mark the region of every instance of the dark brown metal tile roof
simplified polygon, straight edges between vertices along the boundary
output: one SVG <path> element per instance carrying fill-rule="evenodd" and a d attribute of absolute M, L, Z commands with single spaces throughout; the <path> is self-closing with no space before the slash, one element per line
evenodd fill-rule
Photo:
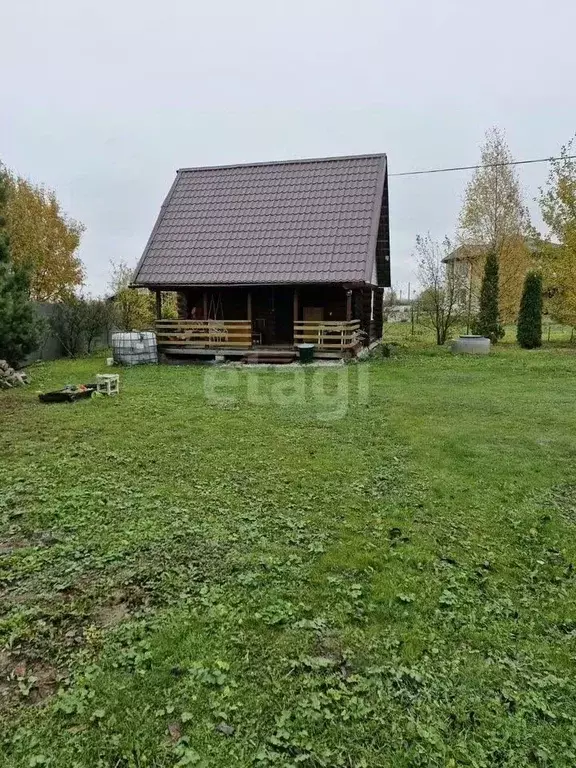
<path fill-rule="evenodd" d="M 353 283 L 372 282 L 375 269 L 375 255 L 382 200 L 387 206 L 387 197 L 383 194 L 386 175 L 386 155 L 369 155 L 352 157 L 289 161 L 180 170 L 164 204 L 134 277 L 134 285 L 176 287 L 180 285 L 348 282 Z"/>

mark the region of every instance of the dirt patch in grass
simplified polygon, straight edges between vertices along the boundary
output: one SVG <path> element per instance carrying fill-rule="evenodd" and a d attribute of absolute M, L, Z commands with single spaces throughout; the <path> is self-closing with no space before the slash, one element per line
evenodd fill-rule
<path fill-rule="evenodd" d="M 105 628 L 112 627 L 116 625 L 130 617 L 130 605 L 123 591 L 117 590 L 111 594 L 109 601 L 107 603 L 96 608 L 94 615 L 94 619 L 98 626 Z"/>
<path fill-rule="evenodd" d="M 54 694 L 65 675 L 54 667 L 45 663 L 37 662 L 30 667 L 27 680 L 31 686 L 29 696 L 31 704 L 39 704 Z"/>
<path fill-rule="evenodd" d="M 25 400 L 21 398 L 11 397 L 6 394 L 2 395 L 0 392 L 0 413 L 8 414 L 9 413 L 15 413 L 23 409 L 26 403 Z"/>
<path fill-rule="evenodd" d="M 572 524 L 576 524 L 576 485 L 566 484 L 553 488 L 549 495 L 549 504 L 554 508 L 559 511 L 563 518 Z"/>
<path fill-rule="evenodd" d="M 10 693 L 10 687 L 8 682 L 8 678 L 10 673 L 12 664 L 10 656 L 7 651 L 0 651 L 0 709 L 2 708 Z"/>
<path fill-rule="evenodd" d="M 16 658 L 6 651 L 2 651 L 0 655 L 0 709 L 7 709 L 19 704 L 38 705 L 55 693 L 62 680 L 66 677 L 66 672 L 55 667 L 39 659 L 28 662 L 20 657 Z"/>
<path fill-rule="evenodd" d="M 49 531 L 40 531 L 32 534 L 30 536 L 11 534 L 0 539 L 0 555 L 10 555 L 14 553 L 18 550 L 31 547 L 38 548 L 51 547 L 63 539 Z"/>
<path fill-rule="evenodd" d="M 118 603 L 120 604 L 109 606 L 104 606 L 97 610 L 95 616 L 98 624 L 103 627 L 112 627 L 126 619 L 130 616 L 130 612 L 126 603 Z"/>
<path fill-rule="evenodd" d="M 4 555 L 8 555 L 12 554 L 15 550 L 25 548 L 31 545 L 29 542 L 23 539 L 14 537 L 7 537 L 9 538 L 0 539 L 0 556 Z"/>

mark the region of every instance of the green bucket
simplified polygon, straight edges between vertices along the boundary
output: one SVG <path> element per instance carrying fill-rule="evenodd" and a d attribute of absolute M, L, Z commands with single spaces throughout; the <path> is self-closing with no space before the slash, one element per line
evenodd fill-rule
<path fill-rule="evenodd" d="M 299 352 L 300 363 L 305 364 L 311 363 L 313 361 L 315 345 L 310 343 L 298 344 L 297 348 Z"/>

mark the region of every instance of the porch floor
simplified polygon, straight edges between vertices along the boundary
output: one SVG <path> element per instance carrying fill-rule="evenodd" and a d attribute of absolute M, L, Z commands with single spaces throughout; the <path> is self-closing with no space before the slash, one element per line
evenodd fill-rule
<path fill-rule="evenodd" d="M 198 358 L 209 359 L 218 356 L 240 360 L 249 358 L 255 361 L 257 357 L 285 359 L 298 359 L 298 350 L 292 345 L 263 346 L 259 345 L 247 348 L 226 348 L 222 347 L 214 348 L 175 347 L 165 346 L 160 347 L 159 353 L 169 358 L 176 358 L 183 359 Z M 336 360 L 346 356 L 342 351 L 328 351 L 317 349 L 314 353 L 314 359 L 327 360 Z"/>

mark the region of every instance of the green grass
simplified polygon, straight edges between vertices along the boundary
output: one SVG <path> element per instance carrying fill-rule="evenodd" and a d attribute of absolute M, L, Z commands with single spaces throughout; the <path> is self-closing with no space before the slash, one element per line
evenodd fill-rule
<path fill-rule="evenodd" d="M 0 763 L 3 767 L 124 768 L 183 766 L 479 766 L 574 765 L 576 761 L 576 597 L 573 564 L 576 560 L 576 415 L 574 404 L 576 357 L 570 348 L 522 352 L 508 344 L 489 358 L 451 357 L 444 349 L 400 350 L 394 358 L 324 372 L 325 384 L 349 398 L 346 412 L 318 392 L 317 372 L 307 370 L 298 385 L 305 401 L 288 398 L 289 371 L 238 371 L 227 383 L 233 399 L 206 399 L 214 384 L 202 367 L 144 367 L 121 371 L 121 395 L 68 405 L 40 405 L 34 391 L 89 380 L 105 367 L 99 358 L 35 366 L 30 390 L 0 393 Z"/>
<path fill-rule="evenodd" d="M 415 322 L 413 330 L 411 322 L 403 323 L 394 322 L 384 324 L 384 337 L 391 343 L 405 343 L 413 347 L 425 347 L 435 343 L 435 334 L 432 328 L 427 325 Z M 544 319 L 542 337 L 544 345 L 548 347 L 553 346 L 564 347 L 573 345 L 576 349 L 576 336 L 572 327 L 549 322 Z M 505 326 L 505 334 L 503 339 L 499 342 L 500 346 L 516 345 L 516 325 L 510 324 Z M 451 329 L 450 333 L 451 339 L 461 333 L 466 334 L 466 326 Z"/>

